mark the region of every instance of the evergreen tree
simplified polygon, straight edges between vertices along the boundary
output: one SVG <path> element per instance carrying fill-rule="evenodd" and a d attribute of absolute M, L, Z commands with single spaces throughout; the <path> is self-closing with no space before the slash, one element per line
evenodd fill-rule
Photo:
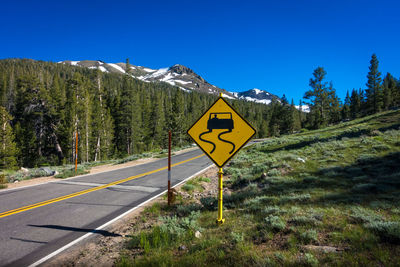
<path fill-rule="evenodd" d="M 291 133 L 293 132 L 294 128 L 294 124 L 293 111 L 287 100 L 286 96 L 284 94 L 281 99 L 280 116 L 280 130 L 282 134 Z"/>
<path fill-rule="evenodd" d="M 361 101 L 360 96 L 357 91 L 358 90 L 353 89 L 351 94 L 350 101 L 350 117 L 353 119 L 360 117 L 361 105 Z"/>
<path fill-rule="evenodd" d="M 394 106 L 394 100 L 396 97 L 397 83 L 394 77 L 389 73 L 387 73 L 387 74 L 383 80 L 383 86 L 382 84 L 383 90 L 383 108 L 384 110 L 388 110 L 389 108 Z"/>
<path fill-rule="evenodd" d="M 271 108 L 271 115 L 269 123 L 269 130 L 270 136 L 279 136 L 281 133 L 281 125 L 280 121 L 281 111 L 281 104 L 276 100 L 274 98 L 270 104 Z"/>
<path fill-rule="evenodd" d="M 310 79 L 309 85 L 312 89 L 305 93 L 304 98 L 312 101 L 309 103 L 310 111 L 309 115 L 308 115 L 311 127 L 316 129 L 321 127 L 325 125 L 328 121 L 326 107 L 327 109 L 328 101 L 327 84 L 324 80 L 327 73 L 322 67 L 318 67 L 318 68 L 314 70 L 313 75 L 315 77 Z"/>
<path fill-rule="evenodd" d="M 369 70 L 367 77 L 368 80 L 366 85 L 367 89 L 365 90 L 366 94 L 366 110 L 367 114 L 372 114 L 381 111 L 383 106 L 383 102 L 381 86 L 381 74 L 378 70 L 379 61 L 378 61 L 377 57 L 374 53 L 371 58 Z"/>
<path fill-rule="evenodd" d="M 6 74 L 3 74 L 3 76 L 0 76 L 1 77 L 0 84 L 0 106 L 6 107 L 7 95 L 7 78 Z"/>
<path fill-rule="evenodd" d="M 309 85 L 312 89 L 305 93 L 304 98 L 310 100 L 308 104 L 310 108 L 310 113 L 307 115 L 309 127 L 316 129 L 325 126 L 329 123 L 335 123 L 340 121 L 340 103 L 339 99 L 336 94 L 336 91 L 333 86 L 332 82 L 328 83 L 324 81 L 326 75 L 326 71 L 322 67 L 318 67 L 313 73 L 314 78 L 310 79 Z"/>
<path fill-rule="evenodd" d="M 161 91 L 159 94 L 154 94 L 153 97 L 153 106 L 151 116 L 151 123 L 150 127 L 151 133 L 151 141 L 150 145 L 151 149 L 155 147 L 158 148 L 164 148 L 163 145 L 163 135 L 166 135 L 166 132 L 164 131 L 165 125 L 165 119 L 164 108 L 162 98 L 163 95 Z"/>
<path fill-rule="evenodd" d="M 299 112 L 296 108 L 292 97 L 291 106 L 291 114 L 293 123 L 292 126 L 292 132 L 295 132 L 300 130 L 301 128 L 301 120 L 299 114 L 298 116 Z"/>
<path fill-rule="evenodd" d="M 400 107 L 400 80 L 396 80 L 396 86 L 393 90 L 392 94 L 393 102 L 393 107 Z"/>
<path fill-rule="evenodd" d="M 132 154 L 134 145 L 133 138 L 132 140 L 133 134 L 132 128 L 133 122 L 133 115 L 137 106 L 135 106 L 136 101 L 134 99 L 134 93 L 130 85 L 130 80 L 126 75 L 123 79 L 122 91 L 120 96 L 120 100 L 117 107 L 117 118 L 116 122 L 117 146 L 119 151 L 122 152 L 122 155 L 128 155 Z"/>
<path fill-rule="evenodd" d="M 347 91 L 346 96 L 342 110 L 342 117 L 345 121 L 346 120 L 350 119 L 351 115 L 351 108 L 350 110 L 351 103 L 351 99 L 349 93 L 349 91 Z"/>
<path fill-rule="evenodd" d="M 333 86 L 332 82 L 330 82 L 330 84 L 327 90 L 327 106 L 326 108 L 328 115 L 329 120 L 328 120 L 330 124 L 338 123 L 341 119 L 341 113 L 340 115 L 341 108 L 341 104 L 339 99 Z"/>
<path fill-rule="evenodd" d="M 129 60 L 129 58 L 127 58 L 126 61 L 125 70 L 127 74 L 130 74 L 132 71 L 131 66 Z"/>
<path fill-rule="evenodd" d="M 24 76 L 17 79 L 17 88 L 18 94 L 16 98 L 16 112 L 15 117 L 16 125 L 18 125 L 18 129 L 16 129 L 16 140 L 21 153 L 20 156 L 20 164 L 24 166 L 33 167 L 40 163 L 43 159 L 46 142 L 46 135 L 44 119 L 46 113 L 45 106 L 43 105 L 48 97 L 42 87 L 37 78 L 32 76 Z"/>
<path fill-rule="evenodd" d="M 185 109 L 183 95 L 183 91 L 178 89 L 175 93 L 172 102 L 172 115 L 173 113 L 171 120 L 171 130 L 173 131 L 173 135 L 172 140 L 174 145 L 178 146 L 182 146 L 185 136 L 184 137 L 186 130 L 185 115 L 184 113 Z"/>
<path fill-rule="evenodd" d="M 16 166 L 16 161 L 17 149 L 16 144 L 14 141 L 14 134 L 10 122 L 12 119 L 11 115 L 7 111 L 4 106 L 0 106 L 0 164 L 0 169 L 11 169 Z"/>
<path fill-rule="evenodd" d="M 298 116 L 300 124 L 300 128 L 303 128 L 303 124 L 305 120 L 305 116 L 303 110 L 303 105 L 302 105 L 303 103 L 301 99 L 300 98 L 299 103 Z"/>

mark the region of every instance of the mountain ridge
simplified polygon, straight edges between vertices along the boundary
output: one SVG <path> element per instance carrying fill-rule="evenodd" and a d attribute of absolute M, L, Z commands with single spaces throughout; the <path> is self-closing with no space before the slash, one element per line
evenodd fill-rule
<path fill-rule="evenodd" d="M 128 73 L 135 78 L 147 82 L 165 82 L 171 85 L 176 86 L 186 91 L 196 90 L 205 93 L 214 94 L 216 95 L 222 93 L 224 97 L 235 99 L 239 99 L 258 103 L 269 104 L 273 98 L 279 100 L 279 97 L 264 90 L 258 89 L 256 88 L 239 92 L 231 92 L 209 83 L 202 77 L 196 73 L 190 68 L 180 64 L 176 64 L 170 67 L 157 69 L 153 69 L 142 66 L 131 65 L 128 71 L 126 67 L 126 63 L 107 63 L 101 60 L 83 60 L 79 61 L 66 60 L 57 62 L 74 66 L 79 66 L 91 69 L 98 69 L 103 72 L 118 73 L 124 74 Z M 264 99 L 260 96 L 267 97 Z"/>
<path fill-rule="evenodd" d="M 64 60 L 57 63 L 69 64 L 75 66 L 85 67 L 91 69 L 98 69 L 103 72 L 128 74 L 137 79 L 147 82 L 164 82 L 188 92 L 195 90 L 205 93 L 216 95 L 220 93 L 227 98 L 247 101 L 269 105 L 274 100 L 280 103 L 281 99 L 277 96 L 267 91 L 256 88 L 238 92 L 232 92 L 221 88 L 209 83 L 202 77 L 196 73 L 190 68 L 180 64 L 176 64 L 170 67 L 156 69 L 152 69 L 147 67 L 131 65 L 128 70 L 125 63 L 107 63 L 101 60 L 86 60 L 78 61 Z M 303 111 L 307 112 L 309 107 L 303 106 Z M 300 109 L 297 105 L 296 109 Z"/>

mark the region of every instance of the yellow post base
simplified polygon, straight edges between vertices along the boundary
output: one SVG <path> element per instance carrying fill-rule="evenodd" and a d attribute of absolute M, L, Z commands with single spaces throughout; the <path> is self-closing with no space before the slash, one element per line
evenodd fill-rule
<path fill-rule="evenodd" d="M 218 215 L 217 224 L 219 225 L 224 223 L 225 219 L 222 218 L 223 206 L 223 171 L 221 167 L 218 172 L 219 179 L 219 183 L 218 202 Z"/>
<path fill-rule="evenodd" d="M 220 225 L 224 223 L 225 221 L 225 219 L 220 219 L 222 220 L 217 219 L 216 222 L 219 226 Z"/>

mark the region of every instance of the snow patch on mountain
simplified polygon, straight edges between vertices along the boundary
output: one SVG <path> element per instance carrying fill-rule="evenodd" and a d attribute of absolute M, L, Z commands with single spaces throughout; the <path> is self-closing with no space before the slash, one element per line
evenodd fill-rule
<path fill-rule="evenodd" d="M 158 70 L 153 73 L 148 75 L 144 77 L 145 79 L 156 78 L 165 74 L 168 72 L 168 68 L 162 68 Z"/>
<path fill-rule="evenodd" d="M 106 67 L 100 66 L 99 65 L 99 70 L 103 72 L 108 72 L 107 69 L 104 68 Z"/>
<path fill-rule="evenodd" d="M 269 104 L 274 100 L 280 101 L 279 97 L 276 96 L 266 91 L 255 88 L 250 90 L 242 92 L 236 92 L 232 93 L 234 97 L 244 100 L 252 102 L 264 104 L 268 105 Z"/>
<path fill-rule="evenodd" d="M 114 68 L 123 73 L 125 73 L 125 70 L 121 67 L 113 63 L 108 63 L 108 65 Z"/>
<path fill-rule="evenodd" d="M 144 67 L 141 69 L 147 72 L 155 72 L 156 70 Z"/>
<path fill-rule="evenodd" d="M 258 103 L 267 104 L 267 105 L 271 103 L 271 100 L 267 99 L 258 99 L 250 97 L 244 97 L 245 100 Z"/>
<path fill-rule="evenodd" d="M 174 81 L 185 85 L 187 84 L 191 84 L 193 82 L 189 81 L 184 81 L 175 79 Z"/>
<path fill-rule="evenodd" d="M 262 90 L 255 88 L 252 90 L 256 93 L 254 94 L 258 94 L 257 95 L 263 92 Z"/>
<path fill-rule="evenodd" d="M 236 98 L 223 93 L 222 92 L 222 96 L 229 99 L 236 99 Z"/>

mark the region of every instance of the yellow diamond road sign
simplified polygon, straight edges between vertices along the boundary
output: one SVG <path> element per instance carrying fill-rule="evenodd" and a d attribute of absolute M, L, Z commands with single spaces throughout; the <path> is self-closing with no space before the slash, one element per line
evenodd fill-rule
<path fill-rule="evenodd" d="M 220 96 L 215 103 L 199 118 L 187 132 L 189 135 L 195 142 L 209 157 L 217 166 L 221 168 L 255 135 L 256 130 Z"/>

